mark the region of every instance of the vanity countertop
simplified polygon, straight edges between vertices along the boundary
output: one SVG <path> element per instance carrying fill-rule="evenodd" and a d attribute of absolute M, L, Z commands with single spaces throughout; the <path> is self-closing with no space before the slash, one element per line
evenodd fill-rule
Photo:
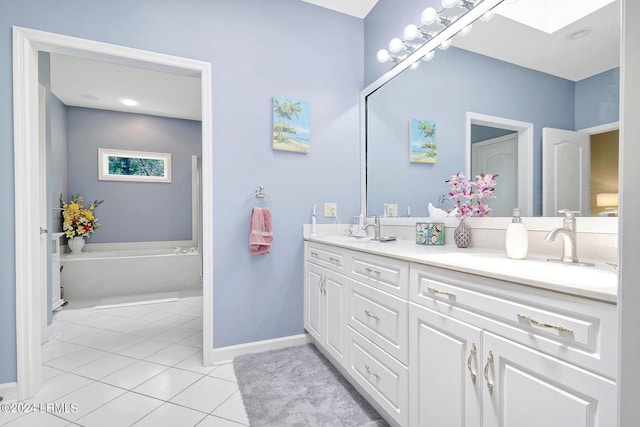
<path fill-rule="evenodd" d="M 369 238 L 358 239 L 346 236 L 314 236 L 306 240 L 409 261 L 497 279 L 611 303 L 617 303 L 618 277 L 610 265 L 596 263 L 595 267 L 573 265 L 557 262 L 547 262 L 546 258 L 531 255 L 522 260 L 509 259 L 504 251 L 478 248 L 459 249 L 453 246 L 429 246 L 417 245 L 414 241 L 402 240 L 387 242 L 373 241 Z"/>

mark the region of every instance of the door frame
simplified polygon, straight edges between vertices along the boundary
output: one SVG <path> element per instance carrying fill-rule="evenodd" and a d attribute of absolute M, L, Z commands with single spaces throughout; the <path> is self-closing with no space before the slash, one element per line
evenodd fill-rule
<path fill-rule="evenodd" d="M 524 122 L 500 117 L 471 112 L 466 112 L 466 173 L 469 178 L 471 170 L 471 124 L 507 129 L 518 132 L 518 203 L 522 216 L 533 216 L 533 123 Z"/>
<path fill-rule="evenodd" d="M 202 249 L 203 271 L 203 365 L 213 365 L 213 199 L 213 170 L 211 64 L 206 62 L 68 36 L 14 26 L 13 31 L 13 104 L 15 193 L 16 327 L 17 377 L 17 396 L 19 400 L 31 398 L 39 391 L 41 383 L 41 309 L 44 297 L 42 281 L 46 279 L 46 271 L 43 272 L 40 250 L 40 199 L 42 190 L 39 162 L 38 77 L 38 51 L 69 55 L 110 62 L 116 60 L 122 64 L 192 76 L 201 76 L 203 184 L 203 245 Z"/>

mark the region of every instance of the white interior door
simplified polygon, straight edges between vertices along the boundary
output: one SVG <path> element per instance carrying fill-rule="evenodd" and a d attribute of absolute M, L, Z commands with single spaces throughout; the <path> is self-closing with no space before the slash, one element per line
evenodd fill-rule
<path fill-rule="evenodd" d="M 495 193 L 496 199 L 491 201 L 492 216 L 511 216 L 513 208 L 518 207 L 518 134 L 515 132 L 511 134 L 478 142 L 472 144 L 472 155 L 471 178 L 482 173 L 499 174 Z"/>
<path fill-rule="evenodd" d="M 590 183 L 589 179 L 590 159 L 590 138 L 588 134 L 580 132 L 549 128 L 543 128 L 542 155 L 543 216 L 558 216 L 559 209 L 569 209 L 575 211 L 579 211 L 581 216 L 590 216 Z"/>

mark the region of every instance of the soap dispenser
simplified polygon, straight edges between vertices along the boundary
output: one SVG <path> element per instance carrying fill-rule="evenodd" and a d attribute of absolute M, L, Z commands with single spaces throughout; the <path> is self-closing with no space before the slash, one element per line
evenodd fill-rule
<path fill-rule="evenodd" d="M 528 236 L 526 227 L 521 221 L 519 208 L 514 208 L 512 222 L 508 225 L 506 233 L 506 251 L 509 258 L 516 259 L 525 259 L 528 249 Z"/>

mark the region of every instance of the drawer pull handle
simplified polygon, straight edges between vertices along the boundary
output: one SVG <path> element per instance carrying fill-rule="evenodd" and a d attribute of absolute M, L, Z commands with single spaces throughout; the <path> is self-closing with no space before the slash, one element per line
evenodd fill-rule
<path fill-rule="evenodd" d="M 316 252 L 312 252 L 314 251 L 310 252 L 311 256 L 316 257 L 317 257 L 320 255 Z"/>
<path fill-rule="evenodd" d="M 374 314 L 373 314 L 367 310 L 365 310 L 365 313 L 367 316 L 377 320 L 379 320 L 379 317 Z"/>
<path fill-rule="evenodd" d="M 472 358 L 475 365 L 475 362 L 477 353 L 476 344 L 472 342 L 472 346 L 467 362 L 467 367 L 469 371 L 472 382 L 474 384 L 476 383 L 476 379 L 477 375 L 472 366 Z"/>
<path fill-rule="evenodd" d="M 573 330 L 562 325 L 557 325 L 541 322 L 534 319 L 529 315 L 518 313 L 517 317 L 529 321 L 532 325 L 540 327 L 549 328 L 562 332 L 573 333 Z"/>
<path fill-rule="evenodd" d="M 340 259 L 335 258 L 331 257 L 329 258 L 331 262 L 339 265 L 340 263 Z"/>
<path fill-rule="evenodd" d="M 381 274 L 381 271 L 373 269 L 374 268 L 369 267 L 365 267 L 365 270 L 369 273 L 377 274 Z"/>
<path fill-rule="evenodd" d="M 377 379 L 379 379 L 381 377 L 367 365 L 365 365 L 365 367 L 367 371 L 368 374 L 373 376 Z"/>
<path fill-rule="evenodd" d="M 456 295 L 456 294 L 452 292 L 444 291 L 431 287 L 426 288 L 433 293 L 436 294 L 443 295 L 449 297 L 455 297 Z"/>
<path fill-rule="evenodd" d="M 490 367 L 492 367 L 494 359 L 492 351 L 489 351 L 489 356 L 488 354 L 487 362 L 484 369 L 484 377 L 486 381 L 488 390 L 490 395 L 492 394 L 494 386 L 493 380 L 489 378 L 489 373 Z"/>

